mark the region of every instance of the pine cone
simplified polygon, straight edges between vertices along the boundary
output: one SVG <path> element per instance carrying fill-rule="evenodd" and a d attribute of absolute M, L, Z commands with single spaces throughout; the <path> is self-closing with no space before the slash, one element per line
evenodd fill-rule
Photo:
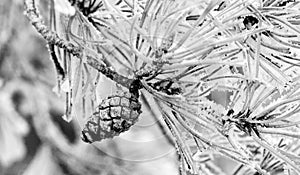
<path fill-rule="evenodd" d="M 137 122 L 138 117 L 142 111 L 141 110 L 141 105 L 138 100 L 135 96 L 128 92 L 118 92 L 118 93 L 108 97 L 101 102 L 101 104 L 97 107 L 96 111 L 93 115 L 89 117 L 82 131 L 82 135 L 81 137 L 84 142 L 93 143 L 91 142 L 100 141 L 106 138 L 111 138 L 118 135 L 123 132 L 128 130 L 131 126 Z"/>

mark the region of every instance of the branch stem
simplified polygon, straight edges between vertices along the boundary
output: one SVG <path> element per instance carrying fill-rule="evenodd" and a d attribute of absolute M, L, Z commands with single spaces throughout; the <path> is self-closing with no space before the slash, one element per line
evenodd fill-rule
<path fill-rule="evenodd" d="M 39 12 L 34 1 L 35 0 L 24 0 L 25 2 L 25 13 L 32 25 L 42 36 L 50 45 L 53 44 L 60 48 L 61 48 L 67 51 L 77 58 L 82 59 L 85 55 L 87 60 L 86 61 L 89 65 L 103 74 L 110 79 L 125 87 L 129 89 L 131 85 L 134 80 L 121 75 L 116 72 L 109 67 L 102 63 L 101 64 L 101 60 L 95 58 L 95 56 L 86 52 L 85 53 L 83 48 L 79 46 L 75 46 L 74 44 L 59 37 L 57 33 L 53 31 L 52 31 L 45 25 L 40 13 Z"/>

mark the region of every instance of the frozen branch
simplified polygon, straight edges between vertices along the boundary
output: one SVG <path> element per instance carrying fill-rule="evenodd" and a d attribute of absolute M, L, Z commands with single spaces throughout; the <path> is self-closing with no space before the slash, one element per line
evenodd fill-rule
<path fill-rule="evenodd" d="M 45 25 L 43 20 L 38 10 L 34 1 L 35 0 L 25 0 L 25 13 L 28 18 L 33 26 L 42 36 L 49 44 L 53 44 L 60 48 L 61 48 L 67 51 L 77 58 L 82 59 L 84 51 L 82 47 L 76 46 L 74 44 L 59 37 L 58 34 L 52 31 Z M 87 53 L 85 53 L 87 58 L 86 62 L 92 67 L 100 72 L 110 79 L 125 87 L 129 89 L 131 86 L 134 80 L 123 76 L 119 74 L 115 71 L 108 67 L 104 64 L 98 61 L 94 56 L 95 55 L 90 55 Z"/>

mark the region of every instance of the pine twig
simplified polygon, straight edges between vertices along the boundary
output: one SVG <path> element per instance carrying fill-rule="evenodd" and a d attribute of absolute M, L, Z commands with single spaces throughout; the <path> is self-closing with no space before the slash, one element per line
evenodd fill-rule
<path fill-rule="evenodd" d="M 58 75 L 59 76 L 63 77 L 61 78 L 64 79 L 65 77 L 65 72 L 61 65 L 60 64 L 56 55 L 54 47 L 54 44 L 48 44 L 48 45 L 50 56 L 53 62 Z"/>
<path fill-rule="evenodd" d="M 134 81 L 134 79 L 130 79 L 119 74 L 96 59 L 95 56 L 88 53 L 84 52 L 83 48 L 79 46 L 75 46 L 74 44 L 59 37 L 57 33 L 52 31 L 45 25 L 40 13 L 39 12 L 34 1 L 35 0 L 24 0 L 25 2 L 25 13 L 28 18 L 33 26 L 42 36 L 49 44 L 53 44 L 67 51 L 77 58 L 82 59 L 84 55 L 85 55 L 87 59 L 86 61 L 89 65 L 103 74 L 110 79 L 129 89 L 131 88 L 132 84 Z"/>

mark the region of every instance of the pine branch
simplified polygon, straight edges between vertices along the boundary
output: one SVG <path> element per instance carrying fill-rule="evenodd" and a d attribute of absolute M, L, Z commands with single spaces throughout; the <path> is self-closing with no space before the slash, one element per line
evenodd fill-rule
<path fill-rule="evenodd" d="M 134 79 L 130 79 L 119 74 L 115 71 L 108 67 L 104 64 L 99 61 L 98 60 L 95 56 L 88 53 L 84 51 L 82 47 L 78 46 L 75 46 L 74 44 L 59 37 L 57 33 L 52 31 L 45 25 L 40 13 L 39 12 L 34 1 L 35 0 L 25 0 L 25 13 L 28 18 L 33 26 L 42 36 L 49 44 L 53 44 L 60 48 L 64 49 L 70 53 L 74 56 L 80 59 L 83 59 L 84 54 L 85 55 L 87 60 L 86 61 L 89 65 L 103 74 L 110 79 L 125 87 L 129 90 L 132 86 L 133 81 L 134 83 Z"/>

